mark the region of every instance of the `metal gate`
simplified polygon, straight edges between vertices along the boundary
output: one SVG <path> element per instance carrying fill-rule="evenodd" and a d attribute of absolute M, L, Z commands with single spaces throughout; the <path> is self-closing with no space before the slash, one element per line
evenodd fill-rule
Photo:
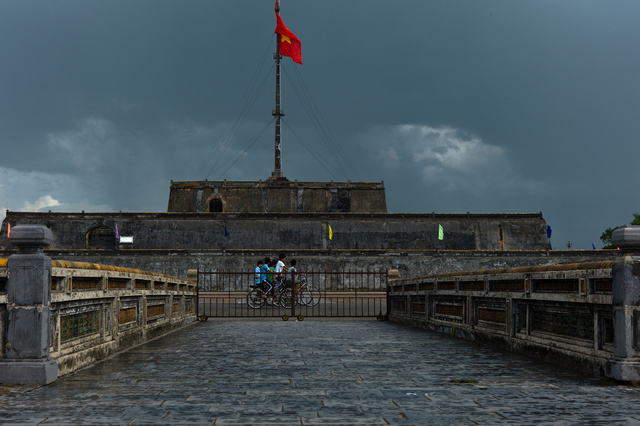
<path fill-rule="evenodd" d="M 205 270 L 197 270 L 198 298 L 197 309 L 199 319 L 204 320 L 210 317 L 280 317 L 285 320 L 289 318 L 297 318 L 301 320 L 306 317 L 376 317 L 380 319 L 387 315 L 387 272 L 352 272 L 348 271 L 336 272 L 300 272 L 294 278 L 295 283 L 287 293 L 279 298 L 268 296 L 276 294 L 259 291 L 260 295 L 264 300 L 258 299 L 254 291 L 252 300 L 248 300 L 248 293 L 254 288 L 254 272 L 233 272 Z"/>

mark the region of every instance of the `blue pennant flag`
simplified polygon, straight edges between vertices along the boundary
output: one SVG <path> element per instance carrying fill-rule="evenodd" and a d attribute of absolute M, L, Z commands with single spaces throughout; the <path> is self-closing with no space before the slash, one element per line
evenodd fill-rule
<path fill-rule="evenodd" d="M 596 248 L 594 244 L 592 243 L 593 250 L 596 250 Z"/>
<path fill-rule="evenodd" d="M 552 230 L 553 229 L 549 226 L 551 225 L 547 225 L 547 238 L 551 238 Z"/>
<path fill-rule="evenodd" d="M 225 225 L 224 232 L 224 236 L 227 237 L 228 237 L 228 233 L 226 223 Z"/>

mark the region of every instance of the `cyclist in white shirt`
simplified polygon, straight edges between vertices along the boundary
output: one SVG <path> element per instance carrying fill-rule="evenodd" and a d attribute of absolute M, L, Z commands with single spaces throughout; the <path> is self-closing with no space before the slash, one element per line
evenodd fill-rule
<path fill-rule="evenodd" d="M 287 272 L 288 270 L 284 262 L 286 261 L 286 254 L 284 253 L 280 253 L 279 255 L 279 259 L 277 263 L 275 268 L 275 272 L 278 276 L 277 280 L 280 280 L 284 278 L 283 272 Z"/>

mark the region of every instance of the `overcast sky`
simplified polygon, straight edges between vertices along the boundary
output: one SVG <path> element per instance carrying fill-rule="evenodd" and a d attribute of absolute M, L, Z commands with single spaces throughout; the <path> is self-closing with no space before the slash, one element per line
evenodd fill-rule
<path fill-rule="evenodd" d="M 552 246 L 563 250 L 570 240 L 575 248 L 601 247 L 600 235 L 606 228 L 628 223 L 640 209 L 638 153 L 640 130 L 640 1 L 542 0 L 519 1 L 457 0 L 281 0 L 283 23 L 301 39 L 303 66 L 283 59 L 283 173 L 291 180 L 348 180 L 385 181 L 389 212 L 540 212 L 552 228 Z M 0 0 L 0 219 L 6 210 L 47 211 L 166 211 L 171 180 L 264 180 L 273 172 L 275 15 L 274 0 L 108 0 Z"/>

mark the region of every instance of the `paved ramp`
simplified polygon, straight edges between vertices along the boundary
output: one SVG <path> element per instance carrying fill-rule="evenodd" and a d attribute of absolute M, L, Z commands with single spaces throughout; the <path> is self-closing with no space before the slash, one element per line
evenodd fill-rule
<path fill-rule="evenodd" d="M 140 423 L 233 424 L 422 424 L 573 423 L 640 423 L 640 390 L 585 376 L 446 336 L 372 320 L 317 320 L 299 322 L 272 320 L 209 320 L 113 357 L 92 367 L 64 377 L 46 387 L 19 387 L 0 397 L 0 423 L 83 423 L 136 424 Z"/>

